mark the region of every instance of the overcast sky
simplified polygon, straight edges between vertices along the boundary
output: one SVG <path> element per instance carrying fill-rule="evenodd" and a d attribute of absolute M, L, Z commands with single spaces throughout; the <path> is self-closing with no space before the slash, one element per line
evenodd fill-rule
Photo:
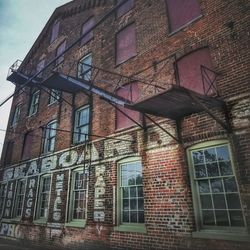
<path fill-rule="evenodd" d="M 55 8 L 71 1 L 67 0 L 0 0 L 0 59 L 0 102 L 13 92 L 14 88 L 14 85 L 6 80 L 8 69 L 17 59 L 23 60 L 25 56 L 42 30 Z M 0 107 L 0 155 L 1 154 L 5 133 L 1 131 L 2 129 L 6 130 L 9 114 L 9 112 L 12 100 L 7 102 L 7 103 Z"/>

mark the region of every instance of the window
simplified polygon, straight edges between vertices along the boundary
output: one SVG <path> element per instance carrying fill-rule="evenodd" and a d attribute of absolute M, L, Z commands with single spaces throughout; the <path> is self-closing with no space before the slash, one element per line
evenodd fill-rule
<path fill-rule="evenodd" d="M 58 37 L 59 32 L 60 22 L 59 20 L 56 20 L 53 25 L 52 30 L 50 43 L 51 43 L 57 39 Z"/>
<path fill-rule="evenodd" d="M 82 45 L 84 45 L 92 39 L 94 35 L 93 30 L 92 30 L 89 32 L 88 31 L 92 28 L 93 28 L 94 24 L 95 26 L 95 21 L 94 17 L 89 18 L 85 23 L 84 23 L 82 27 L 81 34 L 82 35 L 86 34 L 83 38 L 82 37 L 81 44 Z M 85 33 L 87 33 L 87 31 L 88 33 L 88 34 Z"/>
<path fill-rule="evenodd" d="M 14 145 L 14 142 L 12 141 L 8 141 L 6 148 L 5 155 L 4 164 L 7 165 L 11 164 L 12 162 L 12 157 Z"/>
<path fill-rule="evenodd" d="M 16 196 L 15 201 L 14 213 L 14 217 L 21 217 L 22 213 L 23 206 L 25 194 L 25 180 L 19 180 L 17 184 Z"/>
<path fill-rule="evenodd" d="M 57 57 L 65 51 L 66 47 L 66 39 L 65 41 L 61 43 L 58 47 L 56 51 L 56 57 Z M 56 65 L 58 65 L 64 61 L 64 53 L 63 55 L 59 57 L 56 61 Z"/>
<path fill-rule="evenodd" d="M 31 132 L 26 133 L 24 137 L 23 149 L 22 154 L 22 160 L 26 160 L 31 158 L 31 154 L 34 141 L 34 136 L 35 136 L 33 132 L 34 131 L 29 131 Z"/>
<path fill-rule="evenodd" d="M 71 203 L 70 211 L 69 220 L 71 224 L 79 225 L 80 226 L 84 226 L 84 223 L 86 219 L 87 211 L 87 192 L 88 174 L 83 169 L 78 169 L 73 171 L 72 174 L 72 187 L 71 200 L 70 205 Z"/>
<path fill-rule="evenodd" d="M 44 133 L 45 132 L 43 152 L 45 153 L 49 152 L 53 152 L 55 148 L 55 144 L 56 134 L 57 122 L 55 121 L 53 121 L 49 123 L 48 122 L 47 127 L 46 125 Z"/>
<path fill-rule="evenodd" d="M 117 10 L 117 17 L 120 17 L 128 12 L 128 11 L 132 9 L 134 5 L 134 0 L 128 0 L 126 3 L 121 5 Z M 123 1 L 125 0 L 119 0 L 118 3 L 118 4 L 122 2 Z"/>
<path fill-rule="evenodd" d="M 196 145 L 188 150 L 188 153 L 192 186 L 193 197 L 198 229 L 198 230 L 207 229 L 215 229 L 226 230 L 226 228 L 231 229 L 245 226 L 244 220 L 236 178 L 234 173 L 233 164 L 230 151 L 229 146 L 226 142 L 224 143 L 217 142 L 217 143 L 210 142 Z"/>
<path fill-rule="evenodd" d="M 21 109 L 21 104 L 17 104 L 15 107 L 14 114 L 13 116 L 11 125 L 14 126 L 17 124 L 20 117 Z"/>
<path fill-rule="evenodd" d="M 37 219 L 39 219 L 45 221 L 46 221 L 48 217 L 49 207 L 50 192 L 51 180 L 51 176 L 49 175 L 45 176 L 42 176 L 40 180 L 40 191 L 38 200 L 37 215 Z"/>
<path fill-rule="evenodd" d="M 40 72 L 44 67 L 45 65 L 45 59 L 42 60 L 37 64 L 36 73 Z M 36 77 L 40 77 L 41 79 L 42 75 L 42 72 Z"/>
<path fill-rule="evenodd" d="M 1 218 L 3 214 L 5 201 L 7 190 L 7 185 L 6 183 L 2 183 L 1 185 L 0 183 L 0 218 Z"/>
<path fill-rule="evenodd" d="M 142 166 L 140 160 L 131 158 L 133 159 L 127 160 L 127 159 L 120 162 L 118 166 L 118 171 L 119 175 L 118 182 L 118 220 L 120 227 L 125 226 L 132 228 L 133 226 L 136 227 L 144 226 L 144 204 L 143 185 L 142 170 Z"/>
<path fill-rule="evenodd" d="M 166 0 L 168 11 L 168 15 L 169 21 L 170 31 L 173 32 L 192 21 L 201 15 L 200 5 L 199 4 L 197 0 Z"/>
<path fill-rule="evenodd" d="M 205 94 L 212 95 L 215 93 L 215 82 L 212 87 L 210 81 L 215 80 L 215 74 L 207 69 L 206 72 L 206 79 L 208 80 L 203 79 L 201 71 L 201 67 L 204 66 L 209 69 L 213 69 L 212 62 L 209 49 L 207 48 L 202 48 L 184 56 L 177 61 L 178 76 L 179 84 L 184 87 L 192 90 L 197 92 L 201 94 Z M 203 84 L 204 81 L 204 86 Z"/>
<path fill-rule="evenodd" d="M 74 132 L 73 141 L 74 143 L 78 143 L 86 141 L 88 139 L 89 127 L 89 118 L 90 114 L 89 110 L 89 106 L 85 106 L 87 107 L 83 107 L 75 111 L 75 115 Z"/>
<path fill-rule="evenodd" d="M 39 90 L 35 92 L 34 92 L 31 97 L 31 100 L 29 110 L 29 116 L 36 114 L 38 110 L 39 100 L 40 92 Z"/>
<path fill-rule="evenodd" d="M 117 94 L 117 95 L 126 99 L 127 100 L 131 101 L 135 101 L 138 99 L 139 95 L 139 90 L 138 85 L 137 83 L 134 83 L 126 85 L 118 89 Z M 118 129 L 127 128 L 132 126 L 136 124 L 135 123 L 121 112 L 118 110 L 116 110 L 116 129 Z M 125 113 L 130 117 L 137 122 L 140 122 L 140 113 L 136 111 L 135 111 L 122 107 L 119 106 L 118 108 Z"/>
<path fill-rule="evenodd" d="M 116 64 L 118 64 L 122 63 L 126 61 L 132 57 L 136 55 L 136 39 L 135 28 L 135 24 L 130 24 L 132 25 L 127 26 L 116 35 Z"/>
<path fill-rule="evenodd" d="M 61 91 L 53 89 L 50 90 L 49 101 L 49 105 L 54 103 L 60 100 L 61 92 Z"/>
<path fill-rule="evenodd" d="M 91 80 L 91 76 L 92 70 L 91 72 L 92 60 L 92 56 L 93 55 L 89 54 L 85 56 L 79 61 L 78 66 L 78 78 L 85 79 L 83 80 L 89 81 Z"/>

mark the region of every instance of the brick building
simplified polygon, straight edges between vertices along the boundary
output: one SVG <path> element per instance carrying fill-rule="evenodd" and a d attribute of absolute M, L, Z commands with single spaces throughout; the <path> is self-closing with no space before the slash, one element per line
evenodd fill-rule
<path fill-rule="evenodd" d="M 249 48 L 249 1 L 199 0 L 130 0 L 124 1 L 98 0 L 74 0 L 56 9 L 23 61 L 18 61 L 11 66 L 7 79 L 16 85 L 2 157 L 0 177 L 0 215 L 1 220 L 0 235 L 33 241 L 41 244 L 52 243 L 59 246 L 84 248 L 146 249 L 249 249 L 250 215 L 250 119 Z"/>

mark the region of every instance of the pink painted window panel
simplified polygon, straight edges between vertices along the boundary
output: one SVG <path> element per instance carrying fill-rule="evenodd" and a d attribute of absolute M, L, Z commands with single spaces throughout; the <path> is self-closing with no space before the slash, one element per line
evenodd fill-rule
<path fill-rule="evenodd" d="M 95 24 L 95 20 L 94 17 L 92 17 L 86 21 L 83 25 L 82 28 L 82 33 L 80 34 L 84 35 L 85 33 L 86 35 L 82 38 L 81 43 L 81 45 L 83 45 L 90 41 L 93 37 L 94 35 L 93 30 L 90 32 L 88 34 L 86 34 Z"/>
<path fill-rule="evenodd" d="M 66 45 L 66 39 L 64 42 L 59 45 L 56 52 L 56 56 L 58 56 L 65 51 Z M 56 61 L 56 65 L 60 64 L 64 59 L 64 55 L 60 56 Z"/>
<path fill-rule="evenodd" d="M 37 64 L 37 68 L 36 71 L 37 73 L 43 69 L 45 65 L 45 60 L 44 59 L 42 60 Z M 42 72 L 37 76 L 41 78 L 42 76 Z"/>
<path fill-rule="evenodd" d="M 61 22 L 57 21 L 53 24 L 52 30 L 50 43 L 51 43 L 57 39 L 59 33 L 59 29 L 60 23 Z"/>
<path fill-rule="evenodd" d="M 129 84 L 122 87 L 117 91 L 117 95 L 122 97 L 130 101 L 134 102 L 138 99 L 139 95 L 139 90 L 137 82 L 132 84 Z M 130 127 L 134 125 L 135 125 L 135 123 L 127 117 L 124 114 L 117 110 L 116 113 L 116 129 L 120 129 Z M 122 110 L 124 112 L 130 117 L 135 120 L 135 121 L 140 122 L 140 113 L 120 106 L 117 107 Z"/>
<path fill-rule="evenodd" d="M 197 0 L 166 0 L 168 9 L 168 13 L 170 25 L 170 28 L 171 32 L 175 31 L 189 22 L 200 16 L 201 14 L 200 6 Z"/>
<path fill-rule="evenodd" d="M 188 89 L 192 90 L 201 94 L 204 94 L 204 91 L 201 70 L 201 65 L 202 65 L 210 69 L 213 69 L 212 62 L 209 50 L 208 48 L 203 48 L 189 54 L 183 57 L 177 61 L 177 65 L 178 69 L 180 85 Z M 215 77 L 214 73 L 210 72 L 211 71 L 206 71 L 206 72 L 212 81 Z M 205 94 L 209 89 L 209 83 L 205 82 L 204 87 L 205 85 Z M 214 94 L 214 90 L 212 87 L 208 93 L 209 95 L 213 95 Z"/>
<path fill-rule="evenodd" d="M 127 2 L 120 6 L 117 10 L 117 17 L 120 17 L 125 14 L 134 7 L 134 0 L 128 0 Z M 118 3 L 120 3 L 125 0 L 119 0 Z"/>
<path fill-rule="evenodd" d="M 124 62 L 130 58 L 136 55 L 136 41 L 135 24 L 131 24 L 118 33 L 116 39 L 116 64 L 120 64 L 120 63 Z"/>
<path fill-rule="evenodd" d="M 31 152 L 33 145 L 34 140 L 33 139 L 34 137 L 32 132 L 30 132 L 25 135 L 24 143 L 23 147 L 22 160 L 30 159 L 31 157 Z"/>

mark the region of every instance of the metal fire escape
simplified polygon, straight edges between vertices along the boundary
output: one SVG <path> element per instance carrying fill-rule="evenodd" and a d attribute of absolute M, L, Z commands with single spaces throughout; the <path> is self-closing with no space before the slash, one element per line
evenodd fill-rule
<path fill-rule="evenodd" d="M 217 97 L 207 95 L 211 88 L 216 89 L 214 83 L 217 76 L 215 72 L 201 65 L 201 71 L 204 90 L 204 94 L 200 94 L 196 92 L 176 84 L 168 84 L 166 88 L 157 91 L 152 95 L 148 96 L 135 102 L 123 98 L 111 92 L 96 86 L 93 81 L 84 80 L 83 78 L 65 74 L 61 72 L 52 72 L 51 76 L 44 80 L 37 78 L 30 81 L 28 87 L 43 86 L 50 89 L 54 89 L 74 94 L 81 91 L 88 95 L 95 94 L 112 105 L 127 116 L 118 106 L 120 106 L 143 113 L 148 119 L 164 131 L 170 136 L 178 142 L 181 142 L 181 133 L 178 128 L 180 125 L 178 124 L 180 120 L 186 116 L 196 113 L 204 111 L 211 117 L 217 121 L 226 131 L 230 132 L 230 127 L 212 112 L 211 109 L 217 107 L 225 108 L 225 102 Z M 19 85 L 25 84 L 31 77 L 19 71 L 20 60 L 11 66 L 8 75 L 7 80 Z M 178 138 L 171 134 L 158 123 L 149 115 L 168 118 L 176 121 L 177 127 Z M 119 74 L 101 69 L 90 65 L 86 65 L 90 68 L 96 70 L 95 79 L 100 71 L 111 74 L 119 75 Z M 207 71 L 215 73 L 215 78 L 212 80 L 207 76 Z M 144 127 L 132 119 L 133 118 L 128 117 L 139 126 L 142 128 Z M 116 89 L 122 84 L 118 81 L 115 88 Z M 115 85 L 111 80 L 108 84 Z M 127 78 L 128 83 L 132 79 Z M 208 84 L 208 88 L 205 88 L 205 84 Z M 204 89 L 208 89 L 206 93 Z"/>

